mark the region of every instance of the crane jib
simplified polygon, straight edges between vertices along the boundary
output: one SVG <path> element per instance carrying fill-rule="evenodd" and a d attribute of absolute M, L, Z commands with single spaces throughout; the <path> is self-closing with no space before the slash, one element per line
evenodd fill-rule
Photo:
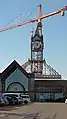
<path fill-rule="evenodd" d="M 23 26 L 23 25 L 35 22 L 38 22 L 38 20 L 43 20 L 41 19 L 48 18 L 49 17 L 60 13 L 63 17 L 64 16 L 64 12 L 67 10 L 67 6 L 65 6 L 65 7 L 61 9 L 54 12 L 50 13 L 47 14 L 33 19 L 26 21 L 16 24 L 6 27 L 5 27 L 2 29 L 0 29 L 0 32 L 6 31 L 14 28 Z"/>

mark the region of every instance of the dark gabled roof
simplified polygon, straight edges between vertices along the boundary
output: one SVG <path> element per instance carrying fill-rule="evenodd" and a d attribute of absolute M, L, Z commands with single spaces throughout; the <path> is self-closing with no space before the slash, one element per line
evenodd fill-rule
<path fill-rule="evenodd" d="M 32 41 L 38 40 L 34 38 L 37 37 L 39 38 L 39 41 L 43 42 L 43 36 L 44 35 L 40 36 L 36 34 L 31 38 Z M 34 39 L 35 39 L 36 40 L 34 40 Z"/>
<path fill-rule="evenodd" d="M 1 73 L 1 79 L 5 79 L 12 73 L 16 70 L 17 67 L 22 73 L 24 73 L 25 76 L 28 77 L 28 73 L 18 64 L 15 60 Z"/>
<path fill-rule="evenodd" d="M 39 34 L 38 25 L 35 32 L 35 35 L 41 36 Z"/>

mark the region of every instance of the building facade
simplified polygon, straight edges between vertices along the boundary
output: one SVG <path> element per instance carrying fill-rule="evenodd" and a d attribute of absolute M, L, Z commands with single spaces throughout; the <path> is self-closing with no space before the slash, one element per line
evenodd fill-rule
<path fill-rule="evenodd" d="M 2 72 L 1 76 L 1 80 L 2 88 L 1 87 L 2 91 L 7 91 L 5 92 L 9 91 L 7 92 L 12 91 L 18 92 L 16 91 L 22 91 L 23 92 L 28 91 L 28 75 L 26 71 L 15 61 L 14 61 Z"/>
<path fill-rule="evenodd" d="M 35 98 L 36 101 L 42 101 L 40 100 L 45 101 L 49 101 L 47 100 L 51 101 L 49 100 L 55 100 L 62 99 L 67 97 L 67 80 L 65 80 L 59 79 L 61 80 L 57 79 L 59 80 L 55 79 L 56 80 L 50 79 L 52 80 L 48 79 L 43 79 L 45 78 L 41 79 L 35 79 L 35 89 L 36 93 Z"/>
<path fill-rule="evenodd" d="M 26 93 L 28 93 L 30 95 L 31 101 L 35 101 L 39 102 L 42 101 L 55 100 L 60 98 L 67 97 L 67 80 L 57 79 L 55 78 L 54 80 L 53 76 L 51 79 L 49 78 L 46 79 L 46 77 L 38 77 L 38 78 L 34 76 L 36 75 L 28 73 L 15 61 L 13 61 L 2 73 L 0 76 L 0 91 L 3 92 L 21 92 L 25 94 Z"/>

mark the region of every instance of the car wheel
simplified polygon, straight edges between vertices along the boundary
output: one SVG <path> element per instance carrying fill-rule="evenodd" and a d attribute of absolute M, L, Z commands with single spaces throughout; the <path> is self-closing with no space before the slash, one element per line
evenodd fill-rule
<path fill-rule="evenodd" d="M 15 101 L 13 97 L 12 100 L 12 105 L 15 105 Z"/>
<path fill-rule="evenodd" d="M 27 104 L 29 102 L 26 100 L 25 99 L 24 104 Z"/>

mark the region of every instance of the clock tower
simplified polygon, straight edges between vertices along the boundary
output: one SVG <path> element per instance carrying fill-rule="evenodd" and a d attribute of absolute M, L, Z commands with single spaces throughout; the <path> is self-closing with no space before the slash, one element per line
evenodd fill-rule
<path fill-rule="evenodd" d="M 41 17 L 42 19 L 42 14 L 41 5 L 38 6 L 38 11 L 37 26 L 35 32 L 32 31 L 31 38 L 31 45 L 30 43 L 31 47 L 31 57 L 32 58 L 28 59 L 28 61 L 21 66 L 29 73 L 33 73 L 35 77 L 35 78 L 39 78 L 52 79 L 61 79 L 61 75 L 54 69 L 49 65 L 47 64 L 45 59 L 43 58 L 44 44 L 43 40 L 42 27 L 42 22 Z"/>
<path fill-rule="evenodd" d="M 44 45 L 43 41 L 42 28 L 42 24 L 40 20 L 37 24 L 37 26 L 34 36 L 32 33 L 31 40 L 31 72 L 35 74 L 39 74 L 37 75 L 42 74 L 43 68 L 43 53 Z"/>

